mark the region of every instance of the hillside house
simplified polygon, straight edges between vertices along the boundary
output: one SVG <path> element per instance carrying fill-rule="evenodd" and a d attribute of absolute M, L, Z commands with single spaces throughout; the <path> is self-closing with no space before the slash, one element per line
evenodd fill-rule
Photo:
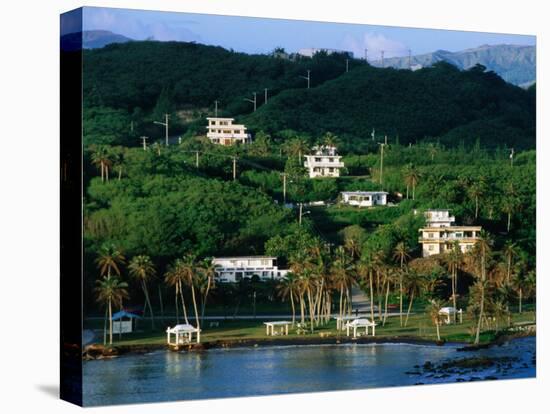
<path fill-rule="evenodd" d="M 243 278 L 257 276 L 263 281 L 282 279 L 289 271 L 285 269 L 279 269 L 277 265 L 277 258 L 269 256 L 243 256 L 241 257 L 227 257 L 213 258 L 212 262 L 216 269 L 216 277 L 218 281 L 232 283 L 237 282 Z"/>
<path fill-rule="evenodd" d="M 230 118 L 208 117 L 207 137 L 212 143 L 227 146 L 237 144 L 246 144 L 251 142 L 251 135 L 246 132 L 247 128 L 241 124 L 233 124 L 234 118 Z"/>
<path fill-rule="evenodd" d="M 305 155 L 304 167 L 308 170 L 308 174 L 310 178 L 321 177 L 340 177 L 340 169 L 344 167 L 344 164 L 341 160 L 341 156 L 337 155 L 336 148 L 331 146 L 315 146 L 313 149 L 313 154 Z"/>
<path fill-rule="evenodd" d="M 387 197 L 388 193 L 383 191 L 351 191 L 349 192 L 341 192 L 341 200 L 342 204 L 344 204 L 361 207 L 370 207 L 380 205 L 384 206 L 387 205 Z"/>

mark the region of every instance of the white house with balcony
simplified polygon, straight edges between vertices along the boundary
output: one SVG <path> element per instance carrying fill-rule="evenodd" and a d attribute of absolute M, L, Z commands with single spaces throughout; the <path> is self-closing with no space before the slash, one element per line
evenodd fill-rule
<path fill-rule="evenodd" d="M 431 209 L 424 212 L 427 227 L 448 227 L 452 226 L 455 221 L 455 217 L 450 215 L 450 210 L 446 209 Z"/>
<path fill-rule="evenodd" d="M 304 167 L 308 170 L 308 174 L 310 178 L 321 177 L 340 177 L 340 169 L 344 167 L 344 164 L 341 160 L 341 156 L 337 155 L 336 147 L 330 146 L 315 146 L 313 149 L 313 154 L 305 155 Z"/>
<path fill-rule="evenodd" d="M 207 137 L 212 143 L 222 145 L 228 146 L 236 144 L 246 144 L 251 142 L 251 135 L 246 132 L 247 128 L 241 124 L 233 124 L 234 118 L 207 117 L 208 124 L 207 129 Z"/>
<path fill-rule="evenodd" d="M 341 192 L 341 200 L 342 204 L 344 204 L 361 207 L 370 207 L 379 205 L 383 206 L 387 205 L 387 197 L 388 193 L 383 191 L 351 191 L 349 192 Z"/>
<path fill-rule="evenodd" d="M 288 273 L 288 269 L 279 269 L 277 265 L 277 258 L 270 256 L 244 256 L 240 257 L 221 257 L 212 259 L 212 263 L 216 269 L 216 279 L 221 282 L 235 283 L 244 278 L 251 278 L 256 275 L 261 281 L 276 280 L 283 278 Z"/>
<path fill-rule="evenodd" d="M 423 257 L 428 257 L 433 255 L 445 253 L 451 251 L 457 243 L 462 252 L 466 253 L 472 249 L 479 238 L 482 228 L 479 226 L 454 226 L 455 217 L 450 215 L 450 210 L 428 210 L 424 212 L 426 219 L 426 227 L 419 229 L 420 234 L 419 241 L 422 245 L 422 253 Z"/>

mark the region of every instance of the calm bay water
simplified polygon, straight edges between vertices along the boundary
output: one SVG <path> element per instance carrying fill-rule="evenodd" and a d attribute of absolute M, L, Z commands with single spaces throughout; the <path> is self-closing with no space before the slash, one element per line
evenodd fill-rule
<path fill-rule="evenodd" d="M 442 347 L 405 344 L 361 344 L 293 346 L 222 349 L 215 349 L 199 353 L 159 351 L 147 354 L 126 355 L 112 360 L 84 361 L 84 405 L 99 405 L 244 396 L 354 389 L 454 382 L 493 377 L 500 379 L 535 377 L 534 362 L 536 343 L 535 337 L 514 340 L 501 346 L 473 352 L 456 352 L 456 346 L 448 345 Z M 427 361 L 437 364 L 446 361 L 476 356 L 503 357 L 517 358 L 504 369 L 492 367 L 475 372 L 441 375 L 419 373 L 415 365 L 422 365 Z"/>

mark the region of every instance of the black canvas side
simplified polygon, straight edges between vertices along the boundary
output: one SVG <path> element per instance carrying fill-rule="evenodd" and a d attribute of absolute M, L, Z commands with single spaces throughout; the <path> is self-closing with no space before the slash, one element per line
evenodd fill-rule
<path fill-rule="evenodd" d="M 82 41 L 82 9 L 77 9 L 61 15 L 60 62 L 60 212 L 60 264 L 60 399 L 82 406 L 82 251 Z"/>

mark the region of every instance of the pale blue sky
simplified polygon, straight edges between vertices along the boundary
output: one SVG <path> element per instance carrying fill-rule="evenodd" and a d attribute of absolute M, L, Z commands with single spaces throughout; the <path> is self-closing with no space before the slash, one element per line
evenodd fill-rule
<path fill-rule="evenodd" d="M 378 58 L 382 49 L 387 57 L 406 55 L 409 48 L 414 55 L 442 49 L 456 51 L 479 46 L 485 44 L 502 44 L 533 45 L 537 42 L 535 36 L 427 29 L 417 29 L 383 26 L 333 23 L 214 15 L 91 7 L 85 7 L 83 15 L 83 30 L 108 30 L 138 40 L 152 37 L 157 40 L 195 41 L 199 43 L 221 46 L 225 48 L 247 53 L 268 53 L 278 46 L 284 47 L 288 52 L 295 52 L 299 49 L 309 47 L 342 49 L 354 52 L 356 57 L 364 57 L 364 48 L 368 49 L 369 59 Z"/>

